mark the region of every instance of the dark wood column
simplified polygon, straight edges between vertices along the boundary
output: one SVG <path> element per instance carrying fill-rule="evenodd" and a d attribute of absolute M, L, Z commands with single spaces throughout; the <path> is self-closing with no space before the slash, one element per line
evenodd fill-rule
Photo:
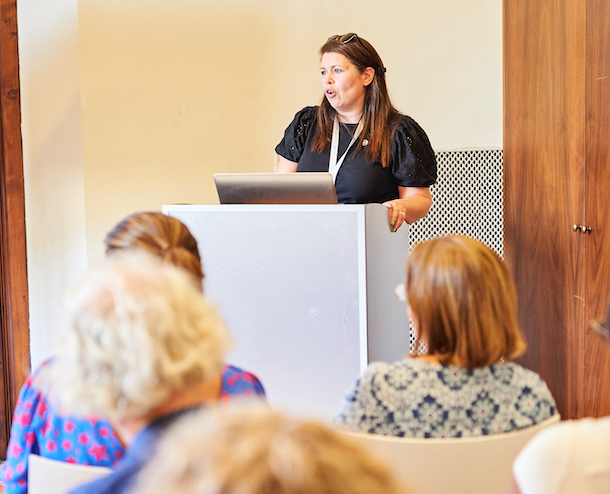
<path fill-rule="evenodd" d="M 2 379 L 0 385 L 3 399 L 0 414 L 0 456 L 4 457 L 13 409 L 16 403 L 19 390 L 29 371 L 29 323 L 26 260 L 24 181 L 22 152 L 19 73 L 17 37 L 16 0 L 0 0 L 0 196 L 0 254 L 1 354 L 0 368 Z"/>

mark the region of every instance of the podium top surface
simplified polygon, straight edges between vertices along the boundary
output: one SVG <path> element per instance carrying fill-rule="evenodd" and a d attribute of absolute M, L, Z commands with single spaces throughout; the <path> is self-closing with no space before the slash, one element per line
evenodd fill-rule
<path fill-rule="evenodd" d="M 343 211 L 347 212 L 364 211 L 367 209 L 373 209 L 382 208 L 386 210 L 386 206 L 376 204 L 226 204 L 210 205 L 182 204 L 162 205 L 162 211 L 165 215 L 174 211 L 181 212 L 194 211 L 192 212 L 207 211 L 254 211 L 258 212 L 277 211 L 289 212 L 298 211 L 309 211 L 322 212 L 326 211 L 339 212 Z"/>

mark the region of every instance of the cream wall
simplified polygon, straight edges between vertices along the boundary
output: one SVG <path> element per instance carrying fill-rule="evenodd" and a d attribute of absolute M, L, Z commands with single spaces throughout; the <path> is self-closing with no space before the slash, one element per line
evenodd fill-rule
<path fill-rule="evenodd" d="M 419 122 L 427 132 L 436 150 L 502 147 L 502 89 L 501 0 L 431 0 L 379 0 L 374 2 L 359 0 L 172 0 L 18 0 L 26 185 L 32 356 L 35 365 L 48 354 L 49 332 L 63 291 L 86 264 L 98 262 L 103 256 L 102 237 L 118 220 L 136 210 L 158 209 L 165 203 L 217 203 L 212 174 L 219 171 L 273 171 L 275 159 L 273 150 L 293 116 L 302 106 L 319 104 L 321 96 L 317 50 L 329 35 L 355 31 L 373 43 L 385 62 L 390 90 L 396 106 Z"/>
<path fill-rule="evenodd" d="M 321 100 L 317 50 L 329 35 L 353 31 L 370 40 L 380 53 L 388 69 L 389 86 L 397 107 L 417 120 L 426 129 L 436 150 L 479 147 L 502 147 L 501 42 L 501 1 L 473 0 L 468 2 L 407 0 L 379 1 L 310 0 L 306 1 L 266 0 L 129 0 L 79 0 L 84 166 L 88 255 L 93 262 L 103 258 L 102 237 L 117 220 L 135 210 L 158 209 L 165 203 L 218 203 L 212 176 L 216 172 L 274 170 L 274 148 L 296 111 Z"/>
<path fill-rule="evenodd" d="M 30 341 L 32 364 L 35 368 L 50 352 L 51 337 L 63 293 L 85 270 L 87 265 L 84 185 L 78 51 L 78 21 L 76 0 L 17 0 L 21 89 L 23 150 L 25 183 L 29 300 L 30 304 Z"/>

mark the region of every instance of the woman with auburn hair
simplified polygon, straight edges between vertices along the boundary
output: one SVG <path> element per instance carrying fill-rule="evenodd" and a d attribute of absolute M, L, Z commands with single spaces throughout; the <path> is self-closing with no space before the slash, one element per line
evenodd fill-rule
<path fill-rule="evenodd" d="M 414 120 L 395 109 L 390 100 L 386 83 L 385 68 L 379 54 L 368 41 L 354 33 L 331 36 L 320 49 L 321 62 L 320 71 L 324 96 L 319 107 L 307 107 L 298 112 L 286 131 L 283 139 L 275 150 L 279 157 L 277 172 L 330 172 L 334 181 L 339 203 L 385 203 L 391 228 L 395 232 L 404 222 L 411 223 L 425 216 L 432 203 L 429 186 L 435 183 L 437 174 L 435 155 L 425 132 Z"/>
<path fill-rule="evenodd" d="M 246 407 L 242 409 L 220 410 L 187 417 L 170 429 L 160 443 L 157 454 L 142 472 L 134 494 L 159 494 L 173 492 L 184 494 L 301 494 L 406 494 L 389 473 L 387 468 L 348 438 L 320 423 L 295 419 L 264 408 Z"/>
<path fill-rule="evenodd" d="M 556 413 L 556 405 L 546 385 L 539 375 L 507 360 L 521 355 L 527 348 L 517 323 L 515 287 L 507 268 L 494 252 L 479 241 L 463 236 L 446 236 L 418 244 L 407 259 L 405 288 L 409 312 L 417 338 L 428 349 L 424 355 L 412 356 L 392 364 L 372 363 L 345 399 L 337 423 L 350 430 L 407 437 L 463 437 L 502 433 L 538 424 Z"/>
<path fill-rule="evenodd" d="M 37 378 L 48 366 L 50 361 L 45 361 L 26 381 L 21 390 L 14 414 L 6 460 L 0 471 L 0 478 L 5 494 L 23 494 L 27 492 L 28 455 L 32 453 L 56 460 L 79 464 L 112 467 L 122 459 L 125 453 L 123 440 L 106 420 L 98 417 L 80 417 L 60 411 L 48 401 L 47 395 L 37 384 Z M 162 260 L 184 269 L 190 275 L 198 291 L 202 291 L 203 272 L 196 240 L 185 225 L 176 219 L 157 212 L 143 212 L 130 215 L 117 224 L 105 239 L 107 257 L 126 252 L 145 251 Z M 210 383 L 216 401 L 227 403 L 253 398 L 265 399 L 264 387 L 254 374 L 225 363 Z"/>

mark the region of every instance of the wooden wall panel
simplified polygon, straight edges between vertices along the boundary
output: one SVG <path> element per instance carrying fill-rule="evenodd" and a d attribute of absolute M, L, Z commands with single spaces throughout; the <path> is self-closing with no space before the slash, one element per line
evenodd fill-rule
<path fill-rule="evenodd" d="M 579 336 L 573 329 L 575 321 L 584 321 L 584 276 L 583 235 L 573 233 L 572 225 L 584 216 L 584 128 L 585 4 L 579 0 L 504 0 L 504 140 L 505 174 L 505 244 L 506 260 L 512 270 L 517 288 L 519 305 L 519 320 L 528 342 L 528 351 L 520 361 L 525 366 L 539 372 L 548 384 L 564 417 L 576 415 L 576 400 Z"/>
<path fill-rule="evenodd" d="M 610 190 L 610 5 L 606 0 L 587 0 L 587 53 L 586 78 L 586 224 L 592 228 L 591 234 L 586 236 L 587 281 L 586 286 L 587 306 L 585 324 L 581 329 L 583 336 L 582 350 L 583 362 L 579 377 L 579 416 L 601 416 L 610 414 L 610 347 L 602 343 L 594 333 L 587 329 L 587 323 L 590 319 L 602 316 L 610 293 L 610 199 L 608 195 Z"/>

